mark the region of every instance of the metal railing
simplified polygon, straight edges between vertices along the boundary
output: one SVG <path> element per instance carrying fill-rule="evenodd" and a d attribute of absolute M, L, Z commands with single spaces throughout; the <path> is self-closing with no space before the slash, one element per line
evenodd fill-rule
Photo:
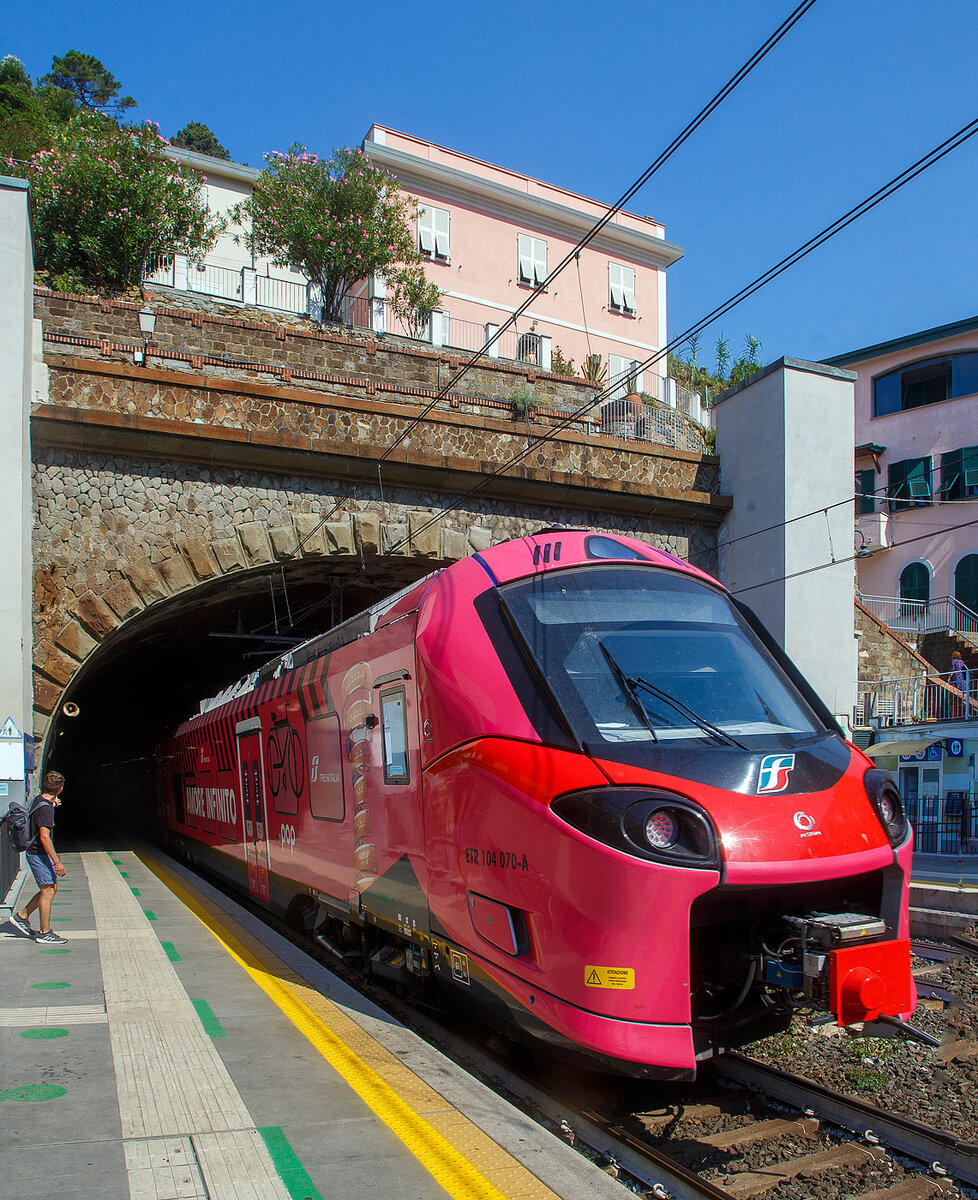
<path fill-rule="evenodd" d="M 256 291 L 255 302 L 257 306 L 299 314 L 306 312 L 308 305 L 308 289 L 306 283 L 258 275 L 254 278 Z"/>
<path fill-rule="evenodd" d="M 927 633 L 949 632 L 958 634 L 978 647 L 978 615 L 953 597 L 943 597 L 932 600 L 922 600 L 862 595 L 860 599 L 864 606 L 875 616 L 896 632 L 921 636 Z"/>
<path fill-rule="evenodd" d="M 978 813 L 973 802 L 966 798 L 953 798 L 949 796 L 942 799 L 938 797 L 929 800 L 916 798 L 907 802 L 907 814 L 914 831 L 914 848 L 918 853 L 946 854 L 978 854 Z M 934 816 L 929 814 L 935 808 L 940 815 Z"/>
<path fill-rule="evenodd" d="M 631 440 L 645 441 L 693 452 L 702 452 L 704 445 L 702 436 L 691 424 L 685 415 L 672 409 L 648 404 L 637 406 L 634 401 L 615 398 L 601 407 L 601 434 Z"/>
<path fill-rule="evenodd" d="M 883 727 L 966 720 L 978 720 L 978 672 L 967 672 L 963 677 L 953 672 L 942 674 L 934 672 L 912 677 L 857 683 L 856 725 Z"/>
<path fill-rule="evenodd" d="M 226 299 L 243 300 L 242 269 L 233 269 L 205 262 L 188 264 L 187 281 L 187 290 Z"/>

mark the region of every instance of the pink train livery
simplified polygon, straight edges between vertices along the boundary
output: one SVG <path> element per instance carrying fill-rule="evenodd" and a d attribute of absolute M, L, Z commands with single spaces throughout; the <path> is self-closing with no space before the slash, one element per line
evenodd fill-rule
<path fill-rule="evenodd" d="M 797 1007 L 840 1024 L 906 1020 L 916 1004 L 907 932 L 912 836 L 893 780 L 844 739 L 831 715 L 752 614 L 705 573 L 640 541 L 598 532 L 554 528 L 471 555 L 295 649 L 203 704 L 160 750 L 168 836 L 175 849 L 287 918 L 363 970 L 418 990 L 424 983 L 452 993 L 507 1036 L 608 1071 L 665 1079 L 690 1079 L 709 1055 L 786 1027 Z"/>

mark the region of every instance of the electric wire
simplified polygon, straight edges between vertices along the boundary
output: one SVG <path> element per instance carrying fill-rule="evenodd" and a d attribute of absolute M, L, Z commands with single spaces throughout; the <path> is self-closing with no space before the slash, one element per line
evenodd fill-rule
<path fill-rule="evenodd" d="M 832 223 L 755 279 L 642 363 L 638 369 L 644 369 L 742 302 L 908 183 L 977 133 L 978 122 L 975 118 Z M 603 392 L 538 436 L 530 440 L 526 448 L 481 477 L 478 482 L 405 537 L 387 549 L 387 555 L 400 549 L 487 486 L 500 475 L 517 465 L 546 442 L 550 441 L 617 387 L 613 381 Z M 315 603 L 303 613 L 303 619 L 329 601 L 329 596 Z M 351 581 L 344 581 L 339 587 L 344 591 Z"/>
<path fill-rule="evenodd" d="M 444 399 L 461 380 L 527 309 L 563 271 L 572 260 L 579 259 L 579 252 L 589 244 L 665 162 L 674 154 L 706 119 L 767 55 L 818 0 L 803 0 L 792 12 L 622 195 L 591 227 L 542 282 L 534 286 L 530 294 L 497 329 L 481 348 L 473 352 L 449 380 L 385 450 L 377 462 L 383 462 L 440 401 Z M 314 527 L 301 537 L 288 557 L 296 556 L 308 540 L 316 534 L 340 507 L 355 496 L 358 488 L 370 476 L 368 471 L 351 485 Z"/>

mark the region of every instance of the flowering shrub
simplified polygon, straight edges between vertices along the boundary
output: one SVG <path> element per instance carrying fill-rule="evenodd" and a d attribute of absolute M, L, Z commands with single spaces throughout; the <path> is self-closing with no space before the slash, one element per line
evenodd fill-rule
<path fill-rule="evenodd" d="M 418 278 L 421 260 L 409 222 L 417 212 L 416 203 L 404 195 L 390 176 L 370 165 L 360 149 L 337 149 L 330 158 L 321 159 L 296 143 L 288 152 L 265 155 L 267 166 L 255 183 L 252 195 L 237 206 L 231 218 L 251 230 L 243 236 L 253 254 L 270 256 L 275 266 L 299 266 L 320 290 L 323 321 L 341 322 L 343 301 L 352 286 L 376 273 L 383 273 L 396 289 L 399 282 Z"/>
<path fill-rule="evenodd" d="M 34 204 L 33 230 L 36 265 L 51 277 L 80 282 L 90 287 L 118 293 L 138 283 L 147 262 L 178 252 L 201 257 L 214 243 L 222 225 L 209 215 L 202 191 L 202 176 L 162 156 L 164 142 L 153 123 L 123 128 L 97 114 L 79 114 L 56 132 L 52 149 L 37 152 L 26 165 L 7 160 L 9 171 L 30 179 Z"/>

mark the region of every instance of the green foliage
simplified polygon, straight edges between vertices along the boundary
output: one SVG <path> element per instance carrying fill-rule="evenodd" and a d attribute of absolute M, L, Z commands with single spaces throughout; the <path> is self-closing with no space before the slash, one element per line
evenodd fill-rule
<path fill-rule="evenodd" d="M 559 346 L 553 347 L 551 363 L 551 373 L 563 376 L 573 376 L 575 372 L 574 360 L 565 359 Z"/>
<path fill-rule="evenodd" d="M 391 307 L 394 313 L 403 323 L 412 337 L 422 338 L 427 332 L 432 314 L 437 310 L 440 304 L 442 293 L 435 284 L 428 282 L 420 265 L 403 269 L 397 276 L 391 300 Z"/>
<path fill-rule="evenodd" d="M 597 384 L 602 384 L 607 376 L 607 364 L 605 364 L 600 354 L 589 354 L 585 360 L 582 369 L 582 373 L 585 380 Z"/>
<path fill-rule="evenodd" d="M 190 122 L 181 129 L 171 140 L 171 144 L 193 151 L 224 160 L 230 160 L 230 154 L 207 125 L 200 122 Z"/>
<path fill-rule="evenodd" d="M 715 349 L 716 357 L 716 372 L 711 373 L 697 363 L 699 337 L 691 337 L 685 347 L 685 358 L 671 353 L 668 357 L 668 374 L 683 386 L 690 390 L 702 393 L 705 389 L 716 394 L 744 381 L 761 368 L 759 357 L 762 343 L 756 338 L 747 333 L 744 352 L 734 361 L 727 374 L 730 358 L 729 341 L 722 336 L 718 337 Z"/>
<path fill-rule="evenodd" d="M 222 224 L 210 216 L 202 196 L 202 176 L 167 159 L 160 151 L 165 143 L 151 123 L 125 129 L 97 114 L 79 113 L 64 127 L 55 131 L 53 149 L 40 151 L 17 172 L 30 180 L 34 199 L 35 258 L 39 269 L 51 276 L 72 279 L 92 288 L 117 293 L 139 283 L 146 261 L 180 251 L 201 258 L 213 244 Z"/>
<path fill-rule="evenodd" d="M 70 94 L 79 108 L 101 112 L 113 110 L 119 113 L 136 106 L 136 101 L 130 96 L 116 98 L 121 87 L 119 82 L 98 59 L 91 55 L 70 49 L 62 58 L 54 56 L 51 72 L 40 80 L 40 84 L 47 84 Z"/>
<path fill-rule="evenodd" d="M 297 143 L 286 153 L 265 155 L 267 166 L 255 183 L 252 195 L 235 208 L 233 219 L 250 230 L 243 237 L 254 254 L 269 255 L 276 266 L 299 265 L 320 291 L 323 321 L 341 322 L 343 300 L 353 285 L 376 273 L 383 273 L 395 287 L 422 262 L 409 221 L 416 215 L 418 205 L 403 194 L 392 177 L 370 165 L 360 149 L 338 148 L 329 159 L 320 159 Z"/>
<path fill-rule="evenodd" d="M 510 399 L 514 417 L 529 417 L 537 406 L 538 400 L 531 389 L 524 387 L 517 387 L 511 394 Z"/>

